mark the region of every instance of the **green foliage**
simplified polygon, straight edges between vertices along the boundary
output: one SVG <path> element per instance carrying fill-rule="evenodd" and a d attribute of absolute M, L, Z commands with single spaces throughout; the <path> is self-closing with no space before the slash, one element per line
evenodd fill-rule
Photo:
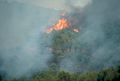
<path fill-rule="evenodd" d="M 120 73 L 120 65 L 118 65 L 117 68 L 117 72 Z"/>
<path fill-rule="evenodd" d="M 48 75 L 46 74 L 40 77 L 39 75 L 32 77 L 36 79 L 32 79 L 33 81 L 35 80 L 44 81 L 50 79 L 51 76 L 52 79 L 50 80 L 59 81 L 64 81 L 68 80 L 75 81 L 104 81 L 102 80 L 106 81 L 108 80 L 110 81 L 115 79 L 119 77 L 120 70 L 120 66 L 116 69 L 112 67 L 113 68 L 110 68 L 103 70 L 102 69 L 98 72 L 93 71 L 93 70 L 99 70 L 101 66 L 102 66 L 100 62 L 97 63 L 99 63 L 98 66 L 93 66 L 95 65 L 90 64 L 91 58 L 93 53 L 98 47 L 104 43 L 102 39 L 100 38 L 93 40 L 95 41 L 89 42 L 84 42 L 84 37 L 81 35 L 79 35 L 83 33 L 81 32 L 84 31 L 84 28 L 80 28 L 82 29 L 82 31 L 77 33 L 73 31 L 73 28 L 69 28 L 61 30 L 57 31 L 52 31 L 54 32 L 50 34 L 46 34 L 39 40 L 42 40 L 43 41 L 39 43 L 43 45 L 42 53 L 43 54 L 44 54 L 43 52 L 46 51 L 45 47 L 49 47 L 53 49 L 51 52 L 53 55 L 49 62 L 49 68 L 50 74 L 48 71 Z M 119 34 L 120 26 L 119 20 L 115 20 L 115 21 L 108 20 L 106 23 L 101 25 L 103 27 L 103 31 L 105 34 L 104 39 L 107 40 L 111 39 L 112 38 L 112 41 L 117 45 L 119 45 L 120 41 L 120 32 Z M 72 72 L 76 72 L 78 74 L 70 74 L 64 71 L 62 71 L 58 72 L 59 67 L 61 61 L 63 62 L 62 66 L 69 69 L 67 70 Z M 86 74 L 82 74 L 82 73 L 87 70 L 94 72 L 86 72 Z M 111 46 L 110 45 L 109 49 L 113 50 L 113 47 Z M 45 75 L 49 77 L 45 79 Z M 67 51 L 68 49 L 72 51 Z M 53 35 L 52 37 L 51 39 L 51 35 Z M 79 74 L 80 76 L 76 75 Z M 90 41 L 92 39 L 91 37 Z M 94 49 L 94 50 L 92 49 L 93 47 Z M 115 62 L 116 64 L 118 63 L 116 62 Z M 112 37 L 114 37 L 115 35 L 115 38 Z M 57 71 L 58 73 L 57 75 Z M 39 77 L 39 79 L 37 78 Z M 54 75 L 51 75 L 52 74 Z"/>
<path fill-rule="evenodd" d="M 58 72 L 58 66 L 54 63 L 53 63 L 49 66 L 49 70 L 51 74 L 56 75 Z"/>
<path fill-rule="evenodd" d="M 42 77 L 37 75 L 36 77 L 30 80 L 31 81 L 54 81 L 54 78 L 52 74 L 48 71 L 46 71 Z"/>
<path fill-rule="evenodd" d="M 118 72 L 119 66 L 116 68 L 112 67 L 107 69 L 102 70 L 104 69 L 99 70 L 101 71 L 95 72 L 97 71 L 88 72 L 88 71 L 84 74 L 79 75 L 76 73 L 74 73 L 70 74 L 69 72 L 65 72 L 64 70 L 58 72 L 57 75 L 53 75 L 53 73 L 49 71 L 47 71 L 41 76 L 42 75 L 37 75 L 29 81 L 119 81 L 120 77 L 120 73 Z M 56 64 L 53 63 L 49 66 L 51 66 L 51 68 L 56 69 Z M 18 81 L 20 80 L 15 78 L 11 80 L 9 80 L 10 81 Z M 21 81 L 28 81 L 23 77 L 21 77 Z M 2 80 L 4 81 L 8 81 L 7 79 Z"/>
<path fill-rule="evenodd" d="M 45 81 L 53 81 L 54 79 L 53 75 L 49 73 L 51 72 L 48 71 L 46 73 L 45 71 L 44 77 Z"/>
<path fill-rule="evenodd" d="M 38 74 L 37 73 L 33 73 L 32 77 L 35 78 Z"/>
<path fill-rule="evenodd" d="M 71 81 L 71 74 L 70 76 L 69 72 L 61 71 L 59 72 L 58 73 L 58 81 Z"/>
<path fill-rule="evenodd" d="M 94 70 L 92 73 L 88 72 L 85 73 L 87 74 L 82 74 L 78 79 L 78 81 L 97 81 L 97 74 Z"/>
<path fill-rule="evenodd" d="M 23 77 L 21 77 L 21 81 L 28 81 Z"/>
<path fill-rule="evenodd" d="M 19 81 L 19 79 L 13 78 L 12 81 Z"/>
<path fill-rule="evenodd" d="M 105 81 L 112 81 L 117 78 L 118 78 L 119 74 L 120 75 L 117 71 L 118 70 L 113 67 L 103 70 L 100 70 L 98 73 L 98 80 L 100 81 L 104 80 Z"/>
<path fill-rule="evenodd" d="M 78 77 L 78 74 L 77 73 L 73 73 L 72 75 L 71 73 L 71 81 L 77 81 Z"/>
<path fill-rule="evenodd" d="M 6 78 L 2 81 L 8 81 Z M 9 79 L 9 81 L 10 81 L 10 80 Z"/>
<path fill-rule="evenodd" d="M 0 81 L 2 81 L 3 77 L 2 79 L 2 75 L 0 75 Z"/>
<path fill-rule="evenodd" d="M 75 65 L 75 67 L 71 67 L 71 69 L 68 65 L 70 64 L 66 65 L 66 62 L 63 63 L 63 66 L 66 67 L 68 67 L 72 72 L 75 68 L 77 73 L 82 73 L 83 70 L 87 68 L 84 68 L 87 66 L 90 60 L 91 56 L 91 48 L 90 50 L 91 45 L 87 43 L 83 43 L 82 40 L 78 40 L 77 33 L 69 30 L 70 29 L 66 30 L 68 29 L 62 29 L 64 30 L 60 30 L 56 32 L 53 34 L 53 38 L 52 47 L 51 47 L 53 50 L 53 55 L 54 55 L 52 59 L 52 62 L 56 63 L 58 66 L 59 68 L 59 63 L 62 61 L 67 61 L 72 60 L 76 60 L 76 63 L 72 63 L 73 62 L 70 63 Z M 82 51 L 83 48 L 86 51 Z M 72 51 L 67 51 L 68 49 Z M 80 67 L 82 68 L 79 68 Z M 82 70 L 79 70 L 80 69 Z"/>

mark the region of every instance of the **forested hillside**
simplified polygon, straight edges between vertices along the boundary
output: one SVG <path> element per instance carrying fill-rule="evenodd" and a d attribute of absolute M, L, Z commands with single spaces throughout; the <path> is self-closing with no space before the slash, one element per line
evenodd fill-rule
<path fill-rule="evenodd" d="M 120 79 L 120 66 L 119 66 L 116 68 L 113 67 L 106 69 L 103 70 L 102 68 L 101 70 L 97 72 L 95 71 L 89 72 L 87 71 L 84 75 L 83 73 L 80 75 L 79 75 L 76 73 L 74 73 L 70 74 L 69 72 L 65 72 L 64 70 L 58 72 L 57 75 L 55 75 L 51 73 L 49 72 L 51 71 L 46 71 L 44 74 L 40 75 L 34 74 L 34 77 L 28 80 L 23 77 L 22 77 L 19 79 L 14 78 L 11 80 L 4 79 L 4 80 L 3 79 L 1 75 L 0 76 L 0 81 L 2 81 L 2 80 L 5 81 L 119 81 Z"/>
<path fill-rule="evenodd" d="M 119 81 L 120 77 L 120 20 L 120 9 L 119 0 L 92 0 L 92 2 L 83 8 L 73 7 L 72 5 L 68 4 L 73 10 L 72 12 L 63 11 L 56 11 L 52 9 L 45 8 L 41 8 L 28 4 L 26 5 L 21 2 L 18 7 L 16 2 L 10 4 L 14 5 L 9 5 L 10 7 L 2 5 L 3 9 L 1 8 L 2 13 L 1 20 L 0 45 L 1 43 L 0 50 L 0 81 Z M 8 14 L 6 12 L 11 12 L 9 10 L 13 10 L 12 12 Z M 4 4 L 9 4 L 5 0 Z M 19 16 L 19 10 L 21 10 L 21 14 Z M 6 16 L 14 14 L 12 17 L 10 16 L 8 17 Z M 14 13 L 14 6 L 16 12 Z M 24 7 L 19 6 L 22 4 Z M 5 13 L 4 9 L 7 10 Z M 33 8 L 31 10 L 28 8 Z M 2 21 L 2 17 L 3 19 L 5 21 Z M 6 21 L 6 23 L 2 22 Z"/>
<path fill-rule="evenodd" d="M 104 63 L 105 63 L 111 59 L 114 54 L 118 55 L 119 57 L 119 52 L 118 54 L 119 48 L 118 49 L 120 41 L 119 35 L 120 33 L 116 31 L 118 31 L 120 30 L 119 27 L 120 26 L 119 19 L 116 20 L 112 22 L 110 21 L 106 22 L 108 23 L 102 24 L 104 29 L 104 40 L 102 37 L 94 40 L 94 41 L 90 41 L 91 40 L 92 40 L 92 36 L 90 39 L 87 39 L 91 42 L 86 42 L 83 32 L 85 28 L 83 27 L 79 28 L 79 32 L 72 31 L 74 30 L 72 29 L 76 26 L 72 26 L 68 28 L 61 30 L 57 31 L 53 31 L 52 33 L 44 35 L 43 39 L 41 40 L 44 40 L 44 43 L 43 42 L 39 44 L 44 44 L 45 46 L 46 47 L 50 47 L 50 52 L 52 52 L 53 56 L 48 62 L 48 63 L 50 66 L 51 71 L 52 69 L 57 71 L 59 69 L 63 69 L 70 72 L 70 73 L 75 72 L 79 74 L 80 74 L 87 71 L 91 71 L 96 70 L 94 71 L 99 71 L 101 67 L 105 67 Z M 101 60 L 98 60 L 96 59 L 97 63 L 96 66 L 93 61 L 95 58 L 96 57 L 93 57 L 94 54 L 99 55 L 101 53 L 103 55 L 103 59 L 102 57 Z M 117 61 L 113 60 L 113 61 L 115 64 L 115 65 L 119 64 L 120 60 L 118 59 Z M 54 35 L 53 36 L 53 38 L 50 37 L 51 36 L 50 34 Z M 104 59 L 104 56 L 107 58 L 108 59 Z M 106 56 L 110 55 L 108 56 L 110 57 L 106 57 Z M 105 53 L 101 52 L 104 51 Z M 114 29 L 114 30 L 112 29 L 113 27 Z M 97 35 L 98 37 L 100 36 L 98 35 Z M 53 39 L 53 41 L 49 41 L 52 40 Z M 45 50 L 45 48 L 42 49 Z M 100 48 L 103 47 L 102 49 Z M 99 54 L 97 54 L 98 52 Z M 115 36 L 117 37 L 114 37 Z M 109 40 L 111 41 L 108 41 Z"/>

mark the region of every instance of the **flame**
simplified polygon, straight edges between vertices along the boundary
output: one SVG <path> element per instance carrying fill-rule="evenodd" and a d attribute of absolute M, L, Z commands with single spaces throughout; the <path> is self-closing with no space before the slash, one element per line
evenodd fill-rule
<path fill-rule="evenodd" d="M 65 18 L 62 19 L 57 21 L 59 21 L 58 25 L 57 23 L 55 27 L 54 25 L 54 29 L 56 30 L 60 30 L 64 28 L 66 28 L 70 26 L 72 26 L 72 24 L 71 23 L 67 23 L 67 19 L 63 19 Z"/>
<path fill-rule="evenodd" d="M 49 28 L 51 29 L 47 30 L 47 34 L 49 34 L 53 29 L 54 28 Z"/>
<path fill-rule="evenodd" d="M 67 51 L 72 51 L 68 49 Z"/>
<path fill-rule="evenodd" d="M 78 29 L 74 29 L 75 32 L 78 32 Z"/>
<path fill-rule="evenodd" d="M 74 22 L 73 24 L 71 23 L 67 23 L 67 19 L 61 18 L 63 19 L 58 19 L 58 23 L 55 25 L 53 22 L 53 26 L 55 27 L 48 29 L 50 30 L 46 30 L 47 32 L 48 35 L 52 30 L 53 32 L 53 29 L 57 31 L 58 30 L 62 30 L 64 28 L 68 28 L 70 26 L 74 25 Z"/>
<path fill-rule="evenodd" d="M 50 48 L 50 51 L 52 51 L 52 48 Z"/>
<path fill-rule="evenodd" d="M 65 10 L 62 15 L 61 13 L 62 16 L 65 16 Z"/>
<path fill-rule="evenodd" d="M 82 49 L 83 52 L 86 50 Z"/>
<path fill-rule="evenodd" d="M 61 18 L 63 19 L 58 19 L 58 23 L 56 24 L 53 23 L 53 27 L 49 28 L 51 29 L 44 30 L 47 31 L 47 34 L 51 33 L 53 30 L 57 30 L 55 31 L 60 30 L 62 30 L 64 28 L 68 28 L 70 26 L 74 25 L 74 23 L 72 24 L 71 22 L 70 24 L 71 18 L 70 16 L 68 19 L 68 21 L 67 23 L 67 19 Z M 62 15 L 63 16 L 65 16 L 65 10 Z"/>

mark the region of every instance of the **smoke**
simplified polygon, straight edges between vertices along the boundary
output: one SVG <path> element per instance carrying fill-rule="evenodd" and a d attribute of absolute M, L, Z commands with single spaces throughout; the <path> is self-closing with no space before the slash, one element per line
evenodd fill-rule
<path fill-rule="evenodd" d="M 48 27 L 46 26 L 50 24 L 57 18 L 58 18 L 57 16 L 63 12 L 59 11 L 56 11 L 52 9 L 42 8 L 44 7 L 38 7 L 34 5 L 27 3 L 21 3 L 13 2 L 9 3 L 6 1 L 0 1 L 0 41 L 0 74 L 7 78 L 11 78 L 15 77 L 18 78 L 26 74 L 28 75 L 29 74 L 33 72 L 38 70 L 42 70 L 47 67 L 47 62 L 52 56 L 52 55 L 49 50 L 50 47 L 47 47 L 43 50 L 47 50 L 43 52 L 41 49 L 43 49 L 43 45 L 40 45 L 40 42 L 42 42 L 46 40 L 41 40 L 42 38 L 45 34 L 44 30 Z M 50 41 L 53 41 L 49 39 L 47 39 Z"/>
<path fill-rule="evenodd" d="M 84 69 L 82 69 L 82 64 L 80 65 L 76 64 L 79 62 L 76 56 L 74 59 L 73 55 L 77 55 L 77 53 L 79 53 L 81 58 L 83 58 L 82 53 L 83 52 L 77 52 L 75 51 L 71 54 L 73 54 L 71 57 L 67 56 L 69 59 L 70 60 L 62 61 L 60 65 L 61 67 L 61 69 L 65 69 L 67 71 L 71 72 L 75 72 L 75 69 L 65 68 L 67 67 L 63 66 L 64 62 L 67 66 L 69 66 L 73 68 L 76 66 L 80 66 L 79 70 L 83 70 L 84 71 L 82 72 L 90 71 L 94 71 L 92 70 L 98 71 L 102 67 L 103 69 L 108 68 L 112 66 L 116 67 L 119 63 L 120 65 L 120 54 L 119 56 L 120 50 L 119 52 L 120 44 L 120 33 L 117 31 L 120 31 L 120 23 L 119 25 L 120 17 L 120 4 L 119 6 L 120 1 L 118 0 L 92 0 L 90 4 L 88 4 L 83 8 L 82 8 L 82 12 L 81 9 L 81 8 L 75 7 L 70 4 L 66 3 L 67 4 L 75 11 L 71 13 L 71 14 L 74 19 L 75 17 L 78 22 L 73 26 L 77 28 L 80 30 L 82 29 L 82 32 L 81 30 L 78 37 L 79 39 L 79 43 L 83 44 L 82 46 L 84 47 L 81 47 L 85 49 L 89 48 L 89 46 L 87 47 L 85 47 L 85 44 L 91 45 L 90 46 L 90 49 L 95 51 L 91 53 L 88 53 L 90 57 L 90 62 L 86 62 L 84 61 L 88 60 L 88 56 L 87 58 L 85 54 L 84 56 L 83 63 L 87 64 L 88 65 L 84 66 Z M 86 54 L 88 54 L 87 53 L 83 53 Z M 80 10 L 81 12 L 79 12 Z"/>
<path fill-rule="evenodd" d="M 72 9 L 73 7 L 83 7 L 85 6 L 92 1 L 91 0 L 61 0 L 59 1 L 59 0 L 44 0 L 44 1 L 43 0 L 7 0 L 8 2 L 13 2 L 13 1 L 16 1 L 20 3 L 25 3 L 27 2 L 36 5 L 36 6 L 45 7 L 45 8 L 51 8 L 55 10 L 65 10 L 65 11 L 69 11 L 70 12 L 74 10 Z M 70 5 L 67 5 L 67 4 L 71 4 L 73 7 L 71 7 Z M 66 3 L 68 3 L 66 4 Z"/>
<path fill-rule="evenodd" d="M 11 0 L 9 4 L 7 1 L 0 1 L 0 12 L 1 10 L 0 17 L 0 74 L 8 78 L 12 78 L 14 77 L 18 78 L 26 74 L 30 74 L 30 73 L 35 71 L 42 70 L 47 67 L 47 63 L 48 61 L 52 56 L 52 55 L 49 50 L 50 46 L 46 46 L 42 43 L 47 40 L 52 41 L 52 36 L 49 35 L 47 39 L 45 39 L 46 33 L 42 30 L 44 30 L 48 27 L 54 22 L 57 22 L 53 20 L 55 20 L 59 19 L 59 17 L 63 11 L 54 11 L 56 10 L 60 10 L 61 6 L 55 8 L 55 6 L 50 7 L 46 6 L 47 8 L 42 7 L 38 7 L 38 5 L 33 2 L 28 3 L 24 0 L 23 2 L 19 1 L 17 1 L 21 3 L 13 2 L 15 0 Z M 74 47 L 77 45 L 73 43 L 72 51 L 71 51 L 69 57 L 67 53 L 64 60 L 60 63 L 60 69 L 64 69 L 65 71 L 74 72 L 75 72 L 79 69 L 84 71 L 82 72 L 96 70 L 97 72 L 100 67 L 105 68 L 112 67 L 110 66 L 115 66 L 120 63 L 119 55 L 120 51 L 119 50 L 120 46 L 119 42 L 120 38 L 119 28 L 120 24 L 119 25 L 120 17 L 120 4 L 119 6 L 120 1 L 118 0 L 95 0 L 89 1 L 91 0 L 83 1 L 83 2 L 85 7 L 83 7 L 79 4 L 77 4 L 81 2 L 77 0 L 74 3 L 72 0 L 68 0 L 63 3 L 64 5 L 66 11 L 72 11 L 71 16 L 73 18 L 78 22 L 73 26 L 80 30 L 78 34 L 78 39 L 79 39 L 78 43 L 80 43 L 82 49 L 85 49 L 85 51 L 89 50 L 88 52 L 92 50 L 95 52 L 85 53 L 79 51 L 81 50 L 74 50 Z M 69 68 L 63 65 L 65 64 L 71 68 Z M 80 64 L 78 60 L 81 60 L 82 63 Z M 48 8 L 54 8 L 52 9 L 46 9 Z M 48 45 L 51 45 L 47 41 Z M 82 64 L 86 64 L 87 65 L 82 65 Z M 81 57 L 81 59 L 78 58 Z M 90 61 L 87 60 L 90 59 Z M 64 9 L 63 7 L 62 10 Z M 89 45 L 88 47 L 86 46 Z M 84 54 L 86 55 L 81 55 Z"/>
<path fill-rule="evenodd" d="M 83 33 L 83 37 L 85 37 L 84 40 L 89 43 L 92 41 L 93 42 L 97 42 L 95 43 L 99 45 L 97 47 L 93 46 L 97 49 L 96 50 L 92 55 L 91 61 L 90 64 L 91 68 L 92 66 L 94 67 L 93 70 L 97 70 L 98 69 L 97 66 L 102 66 L 100 67 L 107 68 L 113 66 L 117 66 L 117 64 L 120 64 L 119 62 L 119 58 L 116 57 L 119 57 L 120 50 L 119 52 L 118 48 L 119 50 L 119 45 L 120 45 L 118 41 L 118 43 L 115 41 L 119 39 L 119 35 L 120 33 L 118 33 L 119 29 L 120 24 L 117 24 L 116 21 L 119 21 L 120 17 L 119 18 L 120 11 L 119 9 L 120 7 L 118 3 L 120 3 L 120 1 L 118 0 L 113 0 L 115 1 L 109 0 L 105 0 L 107 1 L 102 0 L 102 1 L 97 0 L 93 0 L 92 2 L 93 3 L 89 5 L 84 8 L 83 13 L 87 15 L 86 24 L 87 24 L 86 27 L 87 27 L 85 31 L 85 33 Z M 108 33 L 112 34 L 108 36 Z M 112 26 L 107 26 L 110 25 Z M 116 30 L 117 28 L 118 30 Z M 99 60 L 99 64 L 98 62 Z M 87 36 L 84 36 L 85 35 Z"/>

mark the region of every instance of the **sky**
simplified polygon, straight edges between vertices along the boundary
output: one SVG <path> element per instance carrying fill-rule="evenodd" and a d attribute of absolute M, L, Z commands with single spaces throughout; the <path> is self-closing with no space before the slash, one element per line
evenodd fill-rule
<path fill-rule="evenodd" d="M 51 8 L 55 10 L 63 10 L 71 12 L 72 10 L 70 6 L 71 5 L 74 7 L 83 7 L 92 2 L 90 1 L 92 0 L 7 0 L 9 3 L 15 1 L 22 3 L 29 3 L 34 4 L 34 5 L 43 7 L 47 8 Z M 68 4 L 69 4 L 69 5 L 68 6 Z"/>

